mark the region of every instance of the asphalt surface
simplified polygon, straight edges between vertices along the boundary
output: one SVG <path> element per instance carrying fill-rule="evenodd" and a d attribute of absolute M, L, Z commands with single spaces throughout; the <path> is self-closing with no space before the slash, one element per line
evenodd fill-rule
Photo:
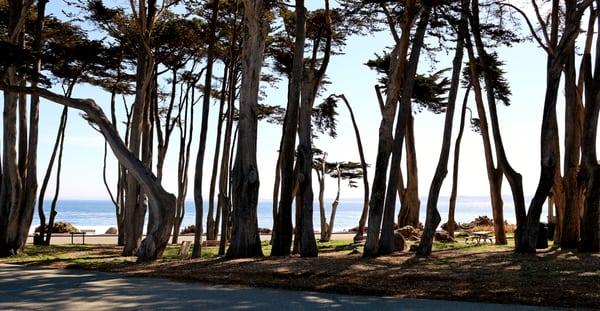
<path fill-rule="evenodd" d="M 329 309 L 348 310 L 533 310 L 552 310 L 547 308 L 525 306 L 414 299 L 400 299 L 366 296 L 355 296 L 310 292 L 212 285 L 171 281 L 166 279 L 154 278 L 125 277 L 118 274 L 75 270 L 50 269 L 12 265 L 0 265 L 0 310 L 29 310 L 33 309 L 50 310 L 107 310 L 124 309 L 147 310 L 295 310 Z"/>

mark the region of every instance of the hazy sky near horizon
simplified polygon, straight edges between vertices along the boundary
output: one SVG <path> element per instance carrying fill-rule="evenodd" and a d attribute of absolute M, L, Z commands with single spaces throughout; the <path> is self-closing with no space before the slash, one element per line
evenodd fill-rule
<path fill-rule="evenodd" d="M 532 42 L 525 42 L 510 48 L 501 47 L 496 50 L 506 64 L 504 68 L 513 93 L 511 106 L 498 105 L 501 130 L 509 161 L 523 176 L 525 195 L 531 195 L 535 190 L 539 176 L 539 141 L 545 85 L 545 53 Z M 354 109 L 361 133 L 367 161 L 370 165 L 369 178 L 371 183 L 374 172 L 380 114 L 373 86 L 377 83 L 377 74 L 363 65 L 366 61 L 393 44 L 387 31 L 383 31 L 370 36 L 349 38 L 343 55 L 333 56 L 327 74 L 331 83 L 324 94 L 345 94 Z M 60 195 L 61 199 L 109 199 L 102 181 L 102 166 L 104 147 L 104 138 L 83 120 L 78 111 L 70 110 L 66 134 Z M 426 196 L 439 157 L 445 114 L 435 115 L 427 111 L 414 114 L 419 173 L 419 191 L 421 196 Z M 489 195 L 489 190 L 481 137 L 469 129 L 467 125 L 461 149 L 459 181 L 459 195 Z M 260 193 L 261 200 L 271 199 L 281 127 L 260 122 L 258 130 L 258 161 L 261 182 Z M 338 139 L 318 138 L 313 144 L 327 152 L 329 161 L 359 161 L 352 125 L 345 107 L 339 104 Z M 40 113 L 39 179 L 43 178 L 55 137 L 62 107 L 43 100 Z M 216 126 L 217 102 L 212 102 L 206 158 L 204 192 L 207 197 L 213 155 Z M 172 192 L 176 192 L 177 139 L 173 139 L 173 144 L 167 157 L 163 180 L 165 188 Z M 93 98 L 107 112 L 109 107 L 109 94 L 88 85 L 76 85 L 74 97 Z M 450 67 L 453 50 L 448 56 L 441 52 L 434 66 L 423 53 L 419 67 L 420 74 Z M 267 88 L 266 104 L 286 106 L 287 84 L 283 79 L 276 88 Z M 200 126 L 200 109 L 196 107 L 195 129 L 190 170 L 192 180 Z M 362 198 L 362 183 L 358 182 L 359 188 L 350 189 L 343 184 L 341 198 Z M 453 159 L 451 155 L 448 170 L 441 195 L 448 195 L 450 191 Z M 57 15 L 66 7 L 62 1 L 54 0 L 49 3 L 49 11 Z M 457 136 L 462 93 L 458 97 L 452 142 Z M 116 164 L 113 156 L 109 153 L 109 180 L 115 182 Z M 328 178 L 325 197 L 335 197 L 335 180 Z M 559 100 L 559 123 L 562 130 L 564 104 Z M 53 193 L 55 179 L 53 175 L 47 196 Z M 502 193 L 510 194 L 506 181 Z M 191 198 L 193 183 L 190 184 L 187 197 Z M 476 112 L 472 95 L 469 105 Z M 221 74 L 219 65 L 216 70 L 216 76 Z M 527 29 L 524 28 L 519 31 L 525 36 Z M 318 188 L 316 182 L 312 188 L 317 192 Z"/>

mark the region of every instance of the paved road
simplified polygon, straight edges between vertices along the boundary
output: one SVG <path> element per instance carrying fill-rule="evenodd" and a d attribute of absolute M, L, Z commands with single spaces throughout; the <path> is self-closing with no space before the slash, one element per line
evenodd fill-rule
<path fill-rule="evenodd" d="M 0 310 L 27 309 L 62 310 L 107 310 L 111 309 L 174 310 L 237 310 L 250 309 L 287 311 L 296 310 L 326 309 L 333 308 L 343 310 L 527 310 L 549 310 L 544 308 L 429 300 L 399 299 L 331 294 L 237 287 L 208 285 L 170 281 L 165 279 L 124 277 L 117 274 L 70 270 L 48 269 L 9 265 L 0 265 Z"/>

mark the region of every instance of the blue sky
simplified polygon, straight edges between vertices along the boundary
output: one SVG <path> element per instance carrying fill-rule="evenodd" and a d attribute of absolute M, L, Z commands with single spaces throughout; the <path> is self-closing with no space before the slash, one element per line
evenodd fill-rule
<path fill-rule="evenodd" d="M 513 93 L 511 107 L 498 106 L 502 133 L 509 161 L 523 176 L 525 194 L 532 194 L 535 190 L 539 172 L 539 135 L 545 86 L 545 53 L 533 43 L 523 43 L 511 48 L 498 48 L 499 57 L 506 63 L 505 71 Z M 332 83 L 325 94 L 345 94 L 355 111 L 365 149 L 367 162 L 374 166 L 376 153 L 380 115 L 373 87 L 377 80 L 377 75 L 362 64 L 393 43 L 386 31 L 371 36 L 350 38 L 344 50 L 345 54 L 334 56 L 327 73 Z M 91 128 L 78 112 L 71 109 L 66 133 L 61 188 L 61 199 L 108 199 L 102 180 L 102 159 L 104 144 L 102 136 Z M 416 144 L 418 155 L 420 196 L 426 196 L 438 160 L 443 129 L 444 115 L 436 115 L 425 111 L 415 115 Z M 489 195 L 481 137 L 467 129 L 463 140 L 460 164 L 459 195 Z M 258 157 L 261 183 L 260 199 L 270 200 L 281 127 L 260 123 L 258 131 Z M 359 161 L 351 122 L 344 106 L 340 105 L 338 139 L 320 138 L 314 144 L 327 151 L 329 161 Z M 40 116 L 39 175 L 41 180 L 46 168 L 56 132 L 62 107 L 43 101 Z M 205 171 L 205 187 L 207 193 L 214 143 L 217 106 L 214 102 L 211 109 Z M 164 184 L 167 190 L 176 192 L 176 158 L 177 142 L 174 138 L 165 169 Z M 109 102 L 108 94 L 88 85 L 77 85 L 73 96 L 92 98 L 108 112 Z M 285 106 L 287 85 L 283 81 L 276 89 L 268 88 L 268 103 Z M 449 67 L 452 55 L 440 55 L 438 64 L 433 68 L 423 56 L 418 72 L 428 72 Z M 351 189 L 345 186 L 342 190 L 342 198 L 362 198 L 362 188 Z M 442 196 L 449 195 L 452 157 L 451 156 L 448 176 L 442 189 Z M 50 1 L 50 11 L 58 15 L 64 4 L 59 1 Z M 327 183 L 326 197 L 333 197 L 335 193 L 335 182 L 330 178 Z M 113 156 L 109 154 L 110 179 L 114 181 L 116 168 Z M 199 133 L 196 131 L 192 148 L 195 159 Z M 457 110 L 453 135 L 454 142 L 460 115 Z M 563 106 L 559 104 L 559 125 L 562 121 Z M 195 128 L 199 129 L 200 113 L 198 108 Z M 503 193 L 511 193 L 505 181 Z M 370 179 L 373 175 L 373 168 L 370 169 Z M 53 189 L 53 177 L 49 189 Z M 190 184 L 189 197 L 192 192 Z"/>

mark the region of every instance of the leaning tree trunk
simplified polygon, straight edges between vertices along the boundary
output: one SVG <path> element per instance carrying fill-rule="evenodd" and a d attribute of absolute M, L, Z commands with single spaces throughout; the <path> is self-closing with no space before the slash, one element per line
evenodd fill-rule
<path fill-rule="evenodd" d="M 536 191 L 530 205 L 525 226 L 518 228 L 517 236 L 520 239 L 516 247 L 517 252 L 535 253 L 539 220 L 545 202 L 553 183 L 556 165 L 559 160 L 557 156 L 557 151 L 552 141 L 558 134 L 558 130 L 556 122 L 556 102 L 557 98 L 562 66 L 555 61 L 551 60 L 552 56 L 549 56 L 546 91 L 541 132 L 541 170 L 540 177 Z"/>
<path fill-rule="evenodd" d="M 523 188 L 521 175 L 513 169 L 508 160 L 500 133 L 499 120 L 496 107 L 496 102 L 494 94 L 494 82 L 489 70 L 484 70 L 483 74 L 488 102 L 492 131 L 498 164 L 498 168 L 507 179 L 511 188 L 517 222 L 517 226 L 521 225 L 525 222 L 526 214 Z M 478 1 L 473 1 L 473 14 L 471 18 L 476 45 L 480 58 L 481 65 L 486 69 L 489 65 L 489 57 L 485 50 L 485 46 L 481 38 L 481 33 L 479 23 L 479 6 Z M 496 244 L 507 244 L 506 239 L 503 227 L 504 227 L 503 215 L 502 210 L 498 210 L 500 219 L 494 219 L 495 227 L 502 227 L 495 230 L 501 233 L 500 237 L 496 236 Z M 501 192 L 500 188 L 497 192 Z"/>
<path fill-rule="evenodd" d="M 346 97 L 342 94 L 343 95 L 336 95 L 336 97 L 341 98 L 344 102 L 349 111 L 352 123 L 354 130 L 358 150 L 361 162 L 364 195 L 363 200 L 363 207 L 361 215 L 359 222 L 358 229 L 354 239 L 356 241 L 362 240 L 367 217 L 369 200 L 369 184 L 367 172 L 368 170 L 368 166 L 365 159 L 362 142 L 360 134 L 353 110 L 350 105 Z"/>
<path fill-rule="evenodd" d="M 55 185 L 55 192 L 51 203 L 49 219 L 48 224 L 48 229 L 45 242 L 43 243 L 46 245 L 50 245 L 55 219 L 57 213 L 56 208 L 59 195 L 60 187 L 60 180 L 62 168 L 62 162 L 64 146 L 65 132 L 66 127 L 67 123 L 67 112 L 65 112 L 64 122 L 62 125 L 60 137 L 60 141 L 58 153 L 57 165 Z"/>
<path fill-rule="evenodd" d="M 338 205 L 339 205 L 341 180 L 341 174 L 339 166 L 339 162 L 336 167 L 337 173 L 337 192 L 336 197 L 333 202 L 332 205 L 329 223 L 326 225 L 327 230 L 323 240 L 322 238 L 321 240 L 322 242 L 326 242 L 330 241 L 333 233 L 333 231 L 337 209 Z"/>
<path fill-rule="evenodd" d="M 202 194 L 203 170 L 207 136 L 209 111 L 210 107 L 210 100 L 212 88 L 212 80 L 213 66 L 215 54 L 214 47 L 216 40 L 216 26 L 218 14 L 219 1 L 216 0 L 208 3 L 212 8 L 212 13 L 209 34 L 209 38 L 207 56 L 207 64 L 203 95 L 202 116 L 200 136 L 194 178 L 194 200 L 196 213 L 195 220 L 195 228 L 194 243 L 192 257 L 197 258 L 201 256 L 201 250 L 203 227 L 203 199 Z"/>
<path fill-rule="evenodd" d="M 150 80 L 147 76 L 152 76 L 153 61 L 151 56 L 146 55 L 140 52 L 138 59 L 138 84 L 136 88 L 136 98 L 132 108 L 132 114 L 131 127 L 129 141 L 129 149 L 136 157 L 140 157 L 143 146 L 144 120 L 148 110 L 151 108 L 148 99 Z M 124 216 L 126 225 L 124 229 L 125 244 L 123 251 L 124 256 L 134 255 L 141 242 L 145 215 L 146 212 L 144 202 L 145 198 L 138 182 L 137 179 L 128 172 L 127 177 L 127 191 L 125 201 Z"/>
<path fill-rule="evenodd" d="M 223 73 L 223 80 L 222 84 L 217 127 L 217 133 L 214 152 L 213 163 L 209 192 L 209 208 L 207 214 L 207 228 L 206 232 L 207 236 L 207 240 L 216 240 L 216 234 L 218 230 L 215 230 L 218 224 L 215 221 L 214 213 L 215 205 L 215 196 L 219 159 L 221 146 L 223 122 L 224 120 L 224 107 L 226 102 L 227 84 L 229 65 L 226 63 Z"/>
<path fill-rule="evenodd" d="M 265 19 L 263 1 L 259 0 L 252 1 L 244 0 L 244 28 L 245 32 L 242 53 L 242 83 L 240 95 L 240 112 L 239 129 L 236 158 L 232 175 L 232 183 L 233 221 L 231 242 L 226 254 L 227 258 L 239 258 L 263 256 L 258 230 L 257 213 L 259 182 L 259 174 L 256 157 L 257 129 L 257 117 L 256 113 L 258 98 L 260 75 L 262 66 L 266 37 L 269 31 L 269 24 Z"/>
<path fill-rule="evenodd" d="M 427 256 L 431 254 L 434 234 L 437 227 L 441 219 L 437 206 L 440 192 L 443 182 L 447 174 L 447 169 L 450 152 L 452 132 L 455 108 L 456 100 L 459 87 L 464 48 L 463 32 L 459 31 L 453 65 L 452 77 L 446 112 L 442 142 L 442 146 L 438 163 L 430 188 L 427 203 L 426 217 L 423 235 L 420 242 L 417 254 Z M 461 132 L 464 125 L 464 115 L 466 108 L 463 106 L 463 114 L 461 117 Z M 464 11 L 461 15 L 460 24 L 466 23 L 466 16 Z M 447 225 L 450 226 L 450 220 Z M 459 27 L 465 27 L 461 25 Z"/>
<path fill-rule="evenodd" d="M 282 136 L 282 141 L 279 158 L 280 162 L 281 188 L 281 196 L 276 219 L 274 219 L 276 226 L 274 226 L 272 256 L 286 256 L 290 254 L 293 233 L 292 216 L 293 189 L 295 181 L 294 174 L 294 161 L 296 138 L 296 134 L 298 127 L 298 115 L 300 102 L 302 79 L 304 68 L 304 56 L 305 34 L 306 27 L 305 23 L 304 0 L 296 0 L 296 28 L 294 54 L 291 74 L 288 89 L 288 100 Z"/>
<path fill-rule="evenodd" d="M 470 82 L 473 88 L 477 110 L 479 118 L 479 128 L 481 133 L 484 150 L 490 193 L 494 223 L 494 227 L 496 243 L 505 244 L 506 239 L 505 237 L 504 222 L 502 218 L 502 214 L 503 204 L 501 194 L 501 186 L 503 177 L 502 172 L 495 164 L 494 161 L 486 112 L 483 100 L 482 88 L 479 80 L 481 73 L 478 68 L 473 46 L 470 35 L 466 27 L 463 27 L 466 48 L 468 52 L 470 78 Z"/>
<path fill-rule="evenodd" d="M 374 257 L 378 255 L 379 240 L 383 209 L 386 190 L 386 179 L 388 172 L 388 168 L 389 158 L 392 151 L 393 137 L 392 132 L 394 124 L 394 116 L 396 115 L 397 105 L 402 85 L 403 76 L 406 64 L 406 57 L 408 52 L 410 37 L 410 31 L 415 12 L 415 1 L 410 1 L 405 11 L 405 25 L 402 30 L 402 36 L 390 54 L 391 59 L 387 89 L 387 96 L 385 105 L 382 112 L 382 119 L 379 128 L 379 138 L 374 177 L 372 185 L 372 190 L 369 205 L 368 232 L 363 254 L 364 257 Z"/>
<path fill-rule="evenodd" d="M 402 152 L 406 130 L 412 110 L 412 96 L 415 82 L 414 78 L 416 74 L 420 55 L 429 21 L 431 10 L 430 3 L 422 3 L 421 12 L 413 40 L 409 61 L 405 69 L 401 95 L 400 108 L 397 119 L 394 139 L 392 149 L 392 157 L 385 201 L 383 220 L 381 227 L 381 238 L 379 241 L 379 247 L 377 255 L 382 255 L 391 253 L 395 251 L 394 230 L 394 220 L 396 200 L 396 191 L 398 183 Z"/>
<path fill-rule="evenodd" d="M 458 227 L 455 218 L 456 203 L 457 199 L 458 185 L 459 161 L 460 157 L 460 148 L 462 139 L 464 132 L 465 121 L 466 113 L 467 109 L 468 97 L 470 91 L 471 85 L 469 84 L 466 89 L 463 101 L 461 113 L 461 118 L 459 128 L 459 132 L 455 142 L 453 164 L 453 170 L 452 183 L 451 194 L 449 200 L 448 220 L 447 224 L 447 228 L 448 234 L 452 237 L 454 237 L 454 232 Z"/>
<path fill-rule="evenodd" d="M 38 200 L 38 213 L 40 221 L 40 233 L 38 243 L 34 240 L 34 244 L 41 245 L 50 245 L 46 243 L 46 235 L 52 231 L 52 226 L 46 226 L 46 219 L 44 211 L 44 200 L 46 192 L 47 187 L 50 179 L 57 154 L 61 144 L 61 138 L 64 134 L 64 130 L 66 126 L 68 109 L 67 107 L 64 107 L 60 120 L 59 127 L 57 132 L 55 141 L 52 153 L 50 157 L 49 163 L 45 173 L 44 178 L 41 185 Z M 50 219 L 54 218 L 51 212 Z"/>
<path fill-rule="evenodd" d="M 96 125 L 110 146 L 119 161 L 138 181 L 149 195 L 150 203 L 150 208 L 156 209 L 152 215 L 155 215 L 154 224 L 141 244 L 136 254 L 140 261 L 157 259 L 161 257 L 168 243 L 173 223 L 175 204 L 175 196 L 165 191 L 149 168 L 142 163 L 127 147 L 121 139 L 119 135 L 98 105 L 92 99 L 72 99 L 38 88 L 15 88 L 19 91 L 37 95 L 55 103 L 82 111 L 88 121 Z M 5 90 L 9 88 L 14 91 L 14 87 L 0 85 L 0 89 Z"/>

